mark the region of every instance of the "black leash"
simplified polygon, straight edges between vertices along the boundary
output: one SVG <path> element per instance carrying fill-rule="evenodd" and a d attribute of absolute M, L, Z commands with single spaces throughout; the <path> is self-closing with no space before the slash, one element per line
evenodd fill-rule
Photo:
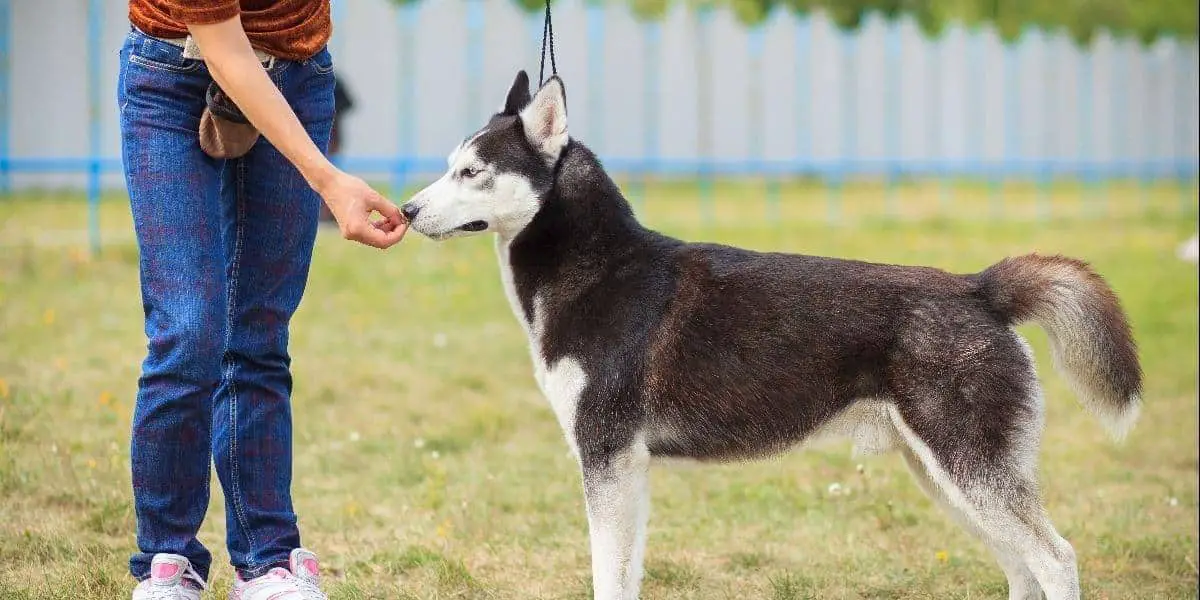
<path fill-rule="evenodd" d="M 539 88 L 544 82 L 544 72 L 547 49 L 547 42 L 549 49 L 549 54 L 552 72 L 552 76 L 557 76 L 554 46 L 553 31 L 551 17 L 551 0 L 546 0 L 545 19 L 543 31 L 541 62 L 539 70 Z"/>

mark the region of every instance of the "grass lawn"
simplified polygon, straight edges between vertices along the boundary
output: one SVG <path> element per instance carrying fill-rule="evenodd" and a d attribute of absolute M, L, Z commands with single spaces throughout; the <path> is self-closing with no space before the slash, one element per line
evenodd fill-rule
<path fill-rule="evenodd" d="M 354 245 L 325 229 L 318 240 L 308 292 L 292 327 L 296 477 L 293 490 L 305 542 L 323 556 L 332 599 L 411 598 L 588 599 L 588 544 L 579 476 L 549 407 L 536 390 L 523 335 L 503 296 L 490 237 L 435 244 L 415 235 L 386 253 Z M 1197 269 L 1175 258 L 1175 246 L 1196 231 L 1195 201 L 1171 189 L 1116 187 L 1104 193 L 1058 186 L 1041 198 L 1035 190 L 955 188 L 948 201 L 937 188 L 907 187 L 891 205 L 878 189 L 848 189 L 836 198 L 817 188 L 783 187 L 776 206 L 743 185 L 717 185 L 706 220 L 690 187 L 652 184 L 638 205 L 649 224 L 684 238 L 976 272 L 1010 253 L 1068 253 L 1089 260 L 1113 284 L 1132 318 L 1147 377 L 1144 416 L 1124 446 L 1112 443 L 1050 368 L 1045 334 L 1031 326 L 1020 329 L 1034 346 L 1045 384 L 1048 416 L 1040 463 L 1044 497 L 1056 526 L 1077 550 L 1086 597 L 1112 600 L 1197 598 L 1198 534 Z M 128 460 L 129 419 L 145 343 L 128 206 L 120 196 L 101 203 L 102 252 L 94 258 L 86 252 L 86 211 L 77 196 L 34 194 L 0 200 L 0 599 L 126 599 L 133 584 L 125 572 L 134 540 Z M 951 523 L 920 493 L 897 456 L 854 459 L 845 443 L 815 448 L 759 463 L 681 469 L 655 467 L 645 599 L 801 598 L 1006 598 L 1005 579 L 982 545 Z M 212 598 L 224 598 L 231 575 L 224 547 L 224 508 L 214 475 L 214 499 L 200 538 L 215 554 Z M 834 198 L 838 223 L 826 222 Z M 878 219 L 890 209 L 902 219 Z"/>

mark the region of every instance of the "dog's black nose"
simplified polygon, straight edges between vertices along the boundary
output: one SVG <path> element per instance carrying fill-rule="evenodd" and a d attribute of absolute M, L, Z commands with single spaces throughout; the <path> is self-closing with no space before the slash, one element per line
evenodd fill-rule
<path fill-rule="evenodd" d="M 420 211 L 420 208 L 413 203 L 405 203 L 401 208 L 401 212 L 407 221 L 412 222 Z"/>

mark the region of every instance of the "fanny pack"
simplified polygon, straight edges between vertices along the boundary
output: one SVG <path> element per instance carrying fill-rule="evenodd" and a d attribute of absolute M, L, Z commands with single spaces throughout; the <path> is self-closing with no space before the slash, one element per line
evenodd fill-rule
<path fill-rule="evenodd" d="M 246 154 L 258 140 L 260 133 L 249 121 L 228 95 L 213 80 L 206 90 L 206 106 L 202 114 L 198 132 L 200 146 L 207 155 L 219 159 L 237 158 Z M 204 60 L 192 37 L 162 40 L 182 48 L 184 58 Z M 269 69 L 275 65 L 276 57 L 255 48 L 255 53 L 264 68 Z"/>

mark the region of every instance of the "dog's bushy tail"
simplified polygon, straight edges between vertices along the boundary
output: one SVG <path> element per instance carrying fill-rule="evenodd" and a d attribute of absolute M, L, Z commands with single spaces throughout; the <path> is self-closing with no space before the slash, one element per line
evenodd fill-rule
<path fill-rule="evenodd" d="M 1086 262 L 1067 257 L 1031 254 L 1005 259 L 979 274 L 980 292 L 998 313 L 1012 325 L 1033 321 L 1040 325 L 1048 334 L 1056 367 L 1065 377 L 1086 408 L 1099 419 L 1113 437 L 1120 441 L 1131 430 L 1140 413 L 1143 375 L 1127 317 L 1112 289 Z"/>

